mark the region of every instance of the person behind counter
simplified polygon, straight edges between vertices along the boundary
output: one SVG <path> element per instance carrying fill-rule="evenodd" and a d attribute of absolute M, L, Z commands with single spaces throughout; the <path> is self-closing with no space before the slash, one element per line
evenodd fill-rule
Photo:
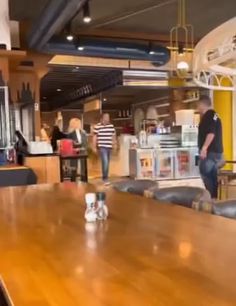
<path fill-rule="evenodd" d="M 101 160 L 102 172 L 102 177 L 103 181 L 105 184 L 109 184 L 108 180 L 109 172 L 109 167 L 111 152 L 114 145 L 115 144 L 116 146 L 115 134 L 115 130 L 114 125 L 110 123 L 110 117 L 108 113 L 104 113 L 101 118 L 101 122 L 97 124 L 94 128 L 93 145 L 93 147 L 96 153 L 98 147 Z"/>
<path fill-rule="evenodd" d="M 212 199 L 217 199 L 218 183 L 217 175 L 218 169 L 224 165 L 223 151 L 222 130 L 222 126 L 221 121 L 218 115 L 212 108 L 211 99 L 207 96 L 202 96 L 198 104 L 198 110 L 201 116 L 199 127 L 198 140 L 198 145 L 200 154 L 199 169 L 204 183 L 206 188 L 210 192 Z"/>
<path fill-rule="evenodd" d="M 65 133 L 61 132 L 60 128 L 56 125 L 53 128 L 51 138 L 51 144 L 54 152 L 57 151 L 58 147 L 58 140 L 61 140 L 67 138 L 67 135 Z"/>
<path fill-rule="evenodd" d="M 49 138 L 50 132 L 50 127 L 47 125 L 49 124 L 43 123 L 40 131 L 41 137 L 40 135 L 40 140 L 43 141 L 50 142 L 50 136 Z"/>

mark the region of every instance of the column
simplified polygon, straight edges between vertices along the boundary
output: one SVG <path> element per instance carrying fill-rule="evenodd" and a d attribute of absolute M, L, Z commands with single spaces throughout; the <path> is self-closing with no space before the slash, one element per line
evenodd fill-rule
<path fill-rule="evenodd" d="M 6 45 L 6 49 L 9 50 L 11 50 L 11 44 L 10 29 L 9 10 L 9 5 L 8 0 L 0 0 L 0 8 L 1 6 L 0 13 L 0 34 L 1 32 L 0 39 L 0 44 L 2 44 Z"/>
<path fill-rule="evenodd" d="M 233 160 L 236 160 L 236 137 L 233 137 L 233 135 L 236 135 L 236 92 L 235 90 L 232 94 L 232 134 L 233 150 L 232 154 Z M 236 172 L 236 165 L 234 165 L 233 168 L 234 172 Z M 236 77 L 234 77 L 234 84 L 236 84 Z"/>
<path fill-rule="evenodd" d="M 171 122 L 175 122 L 175 111 L 185 108 L 186 108 L 186 104 L 185 106 L 182 102 L 184 98 L 184 90 L 183 88 L 185 84 L 186 84 L 184 79 L 182 79 L 175 77 L 177 78 L 169 78 L 168 84 L 169 82 L 169 87 L 171 88 L 170 93 L 170 118 Z"/>
<path fill-rule="evenodd" d="M 228 160 L 232 160 L 233 158 L 233 136 L 232 138 L 233 132 L 233 108 L 232 93 L 231 91 L 227 91 L 215 90 L 213 93 L 213 100 L 214 108 L 221 118 L 223 130 L 223 139 L 224 151 L 225 159 Z M 224 85 L 226 86 L 228 85 L 227 80 L 225 80 Z M 233 167 L 227 166 L 226 169 L 230 169 Z"/>

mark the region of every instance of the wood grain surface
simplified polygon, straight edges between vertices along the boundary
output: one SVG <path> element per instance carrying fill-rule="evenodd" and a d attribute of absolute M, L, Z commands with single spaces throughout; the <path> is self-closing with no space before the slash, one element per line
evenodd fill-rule
<path fill-rule="evenodd" d="M 150 199 L 118 192 L 111 189 L 107 190 L 107 203 L 109 207 L 110 215 L 107 221 L 93 224 L 85 222 L 84 217 L 85 206 L 83 193 L 94 190 L 93 186 L 82 184 L 78 185 L 68 184 L 41 185 L 26 187 L 2 188 L 0 194 L 0 273 L 16 306 L 156 306 L 236 306 L 236 242 L 236 222 L 228 219 L 198 212 L 178 206 L 162 204 Z"/>

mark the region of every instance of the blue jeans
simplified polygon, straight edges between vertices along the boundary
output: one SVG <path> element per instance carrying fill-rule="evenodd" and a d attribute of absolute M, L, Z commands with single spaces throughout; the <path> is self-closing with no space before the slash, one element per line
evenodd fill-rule
<path fill-rule="evenodd" d="M 104 181 L 108 179 L 109 170 L 109 166 L 111 151 L 111 149 L 102 147 L 103 148 L 99 148 L 101 160 L 102 172 L 102 178 Z"/>
<path fill-rule="evenodd" d="M 217 178 L 218 172 L 218 165 L 222 159 L 222 154 L 218 153 L 214 153 L 210 152 L 209 154 L 208 152 L 207 158 L 199 161 L 199 167 L 200 173 L 206 188 L 209 192 L 211 195 L 211 197 L 216 199 L 218 195 L 218 176 Z"/>

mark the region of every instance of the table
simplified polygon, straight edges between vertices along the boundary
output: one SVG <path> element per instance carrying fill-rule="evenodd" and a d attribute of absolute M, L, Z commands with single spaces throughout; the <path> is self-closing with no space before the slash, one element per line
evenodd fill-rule
<path fill-rule="evenodd" d="M 235 306 L 236 298 L 236 269 L 235 260 L 236 246 L 235 242 L 236 222 L 229 219 L 199 212 L 178 206 L 161 204 L 153 200 L 108 189 L 107 202 L 110 213 L 108 221 L 93 224 L 85 222 L 84 217 L 85 206 L 83 198 L 85 192 L 93 191 L 95 187 L 81 183 L 77 185 L 69 182 L 63 184 L 8 188 L 2 189 L 0 195 L 0 251 L 1 255 L 0 266 L 0 273 L 16 306 L 79 306 L 230 306 Z"/>
<path fill-rule="evenodd" d="M 30 168 L 22 166 L 14 165 L 6 165 L 4 166 L 0 166 L 0 187 L 13 186 L 31 185 L 37 183 L 37 178 L 34 172 Z"/>
<path fill-rule="evenodd" d="M 81 168 L 81 181 L 83 182 L 87 182 L 88 180 L 87 165 L 87 161 L 88 155 L 84 153 L 79 153 L 81 154 L 67 155 L 60 155 L 60 164 L 61 180 L 62 183 L 63 179 L 63 161 L 68 160 L 70 161 L 73 160 L 77 161 L 80 160 Z"/>

